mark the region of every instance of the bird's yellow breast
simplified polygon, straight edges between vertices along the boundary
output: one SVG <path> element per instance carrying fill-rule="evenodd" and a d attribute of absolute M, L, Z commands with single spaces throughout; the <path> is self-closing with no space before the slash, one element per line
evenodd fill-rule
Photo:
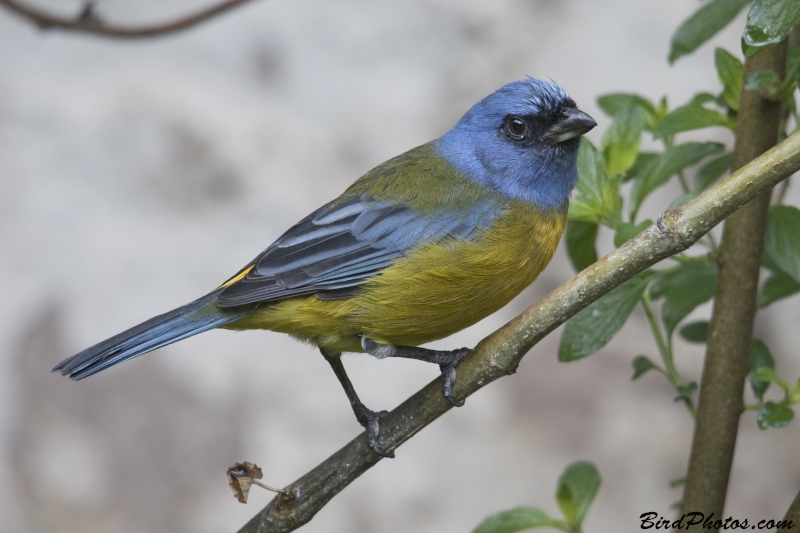
<path fill-rule="evenodd" d="M 365 282 L 356 296 L 340 300 L 320 300 L 313 296 L 298 297 L 264 305 L 249 316 L 229 325 L 233 329 L 268 329 L 287 333 L 318 345 L 330 351 L 361 351 L 359 334 L 383 343 L 414 346 L 445 337 L 475 323 L 504 306 L 536 278 L 553 256 L 564 228 L 566 213 L 553 210 L 542 212 L 521 201 L 512 201 L 474 240 L 456 239 L 424 244 Z"/>

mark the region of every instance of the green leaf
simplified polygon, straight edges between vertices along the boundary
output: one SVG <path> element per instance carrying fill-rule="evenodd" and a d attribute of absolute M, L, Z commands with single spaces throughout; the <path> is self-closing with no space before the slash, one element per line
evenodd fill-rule
<path fill-rule="evenodd" d="M 661 310 L 662 319 L 669 337 L 680 321 L 699 305 L 709 300 L 714 296 L 717 272 L 717 264 L 713 262 L 703 263 L 692 262 L 682 264 L 674 270 L 658 276 L 651 285 L 650 294 L 653 299 L 665 297 L 665 301 Z"/>
<path fill-rule="evenodd" d="M 764 247 L 770 258 L 776 263 L 779 268 L 791 276 L 797 281 L 800 281 L 800 210 L 791 206 L 776 205 L 770 208 L 765 237 Z"/>
<path fill-rule="evenodd" d="M 654 104 L 648 99 L 639 95 L 622 93 L 613 93 L 599 97 L 597 101 L 600 108 L 609 116 L 614 117 L 621 112 L 631 107 L 638 108 L 644 121 L 644 128 L 649 131 L 653 131 L 661 117 L 665 114 L 658 110 Z"/>
<path fill-rule="evenodd" d="M 659 124 L 654 133 L 654 138 L 661 138 L 682 132 L 715 126 L 724 126 L 735 132 L 736 126 L 734 121 L 717 111 L 706 108 L 701 105 L 691 103 L 675 109 L 662 119 Z"/>
<path fill-rule="evenodd" d="M 696 382 L 692 381 L 684 385 L 677 386 L 678 395 L 674 399 L 675 402 L 683 400 L 691 401 L 691 395 L 697 390 L 698 386 Z"/>
<path fill-rule="evenodd" d="M 758 295 L 757 303 L 759 308 L 763 308 L 778 300 L 788 297 L 800 291 L 800 283 L 789 275 L 782 271 L 777 271 L 763 284 L 761 290 Z"/>
<path fill-rule="evenodd" d="M 559 361 L 564 362 L 578 360 L 595 352 L 609 342 L 614 335 L 624 324 L 634 309 L 646 287 L 649 279 L 636 276 L 603 296 L 578 313 L 567 322 L 561 338 L 558 355 Z"/>
<path fill-rule="evenodd" d="M 614 237 L 614 246 L 617 248 L 633 238 L 643 231 L 653 223 L 648 219 L 637 224 L 627 223 L 624 222 L 617 225 Z"/>
<path fill-rule="evenodd" d="M 556 527 L 562 527 L 564 523 L 561 521 L 550 517 L 543 511 L 533 507 L 522 506 L 497 513 L 486 518 L 477 528 L 473 530 L 473 533 L 514 533 L 526 530 L 545 526 Z"/>
<path fill-rule="evenodd" d="M 753 0 L 748 15 L 746 26 L 741 40 L 742 50 L 746 57 L 750 57 L 761 51 L 782 41 L 800 20 L 800 3 L 796 0 Z"/>
<path fill-rule="evenodd" d="M 666 96 L 662 96 L 662 97 L 657 108 L 657 116 L 659 120 L 668 114 L 668 105 Z M 652 131 L 651 129 L 647 131 Z"/>
<path fill-rule="evenodd" d="M 800 47 L 794 44 L 790 44 L 787 50 L 787 57 L 786 64 L 787 62 L 786 73 L 787 77 L 794 77 L 798 70 L 800 70 Z"/>
<path fill-rule="evenodd" d="M 800 86 L 800 71 L 796 73 L 795 78 L 795 84 L 796 86 Z M 791 106 L 792 111 L 795 111 L 795 107 L 793 103 Z M 794 102 L 794 100 L 792 97 L 791 102 Z"/>
<path fill-rule="evenodd" d="M 784 79 L 769 93 L 769 98 L 774 101 L 782 101 L 789 109 L 794 109 L 794 92 L 797 88 L 796 78 L 800 64 L 800 49 L 790 45 L 787 52 L 786 66 Z"/>
<path fill-rule="evenodd" d="M 625 174 L 623 181 L 627 181 L 636 177 L 640 176 L 642 171 L 650 164 L 652 160 L 659 156 L 659 153 L 647 152 L 639 152 L 636 160 L 633 165 L 628 170 Z"/>
<path fill-rule="evenodd" d="M 669 147 L 655 158 L 643 169 L 635 182 L 630 194 L 630 217 L 633 221 L 641 203 L 651 192 L 665 183 L 671 177 L 686 167 L 697 163 L 704 158 L 720 151 L 725 147 L 721 144 L 710 142 L 704 143 L 691 142 Z"/>
<path fill-rule="evenodd" d="M 653 363 L 650 359 L 643 355 L 639 355 L 632 361 L 632 365 L 634 369 L 634 373 L 631 379 L 635 380 L 647 372 L 651 370 L 660 370 L 658 366 Z"/>
<path fill-rule="evenodd" d="M 793 418 L 793 412 L 791 408 L 783 404 L 779 404 L 774 402 L 768 401 L 762 405 L 757 414 L 757 424 L 760 429 L 778 428 L 783 427 L 789 424 Z"/>
<path fill-rule="evenodd" d="M 704 343 L 707 341 L 709 325 L 708 321 L 699 321 L 697 322 L 693 322 L 682 327 L 679 332 L 682 337 L 689 342 L 700 343 Z"/>
<path fill-rule="evenodd" d="M 763 367 L 757 368 L 749 374 L 750 379 L 761 381 L 766 381 L 774 383 L 783 389 L 787 393 L 790 391 L 790 386 L 778 376 L 776 372 L 771 368 L 765 366 Z"/>
<path fill-rule="evenodd" d="M 797 109 L 794 94 L 790 94 L 782 102 L 785 107 L 792 115 L 797 116 Z M 779 132 L 779 138 L 784 138 L 785 132 Z M 796 80 L 794 86 L 797 87 L 797 82 Z M 798 73 L 798 78 L 800 78 L 800 73 Z"/>
<path fill-rule="evenodd" d="M 771 86 L 776 85 L 781 82 L 780 76 L 775 71 L 769 70 L 759 70 L 750 74 L 744 84 L 744 89 L 750 91 L 757 90 L 761 90 Z"/>
<path fill-rule="evenodd" d="M 598 97 L 598 105 L 608 116 L 613 117 L 620 112 L 632 106 L 638 106 L 648 110 L 655 115 L 656 107 L 650 100 L 645 97 L 639 95 L 626 93 L 612 93 Z"/>
<path fill-rule="evenodd" d="M 789 403 L 800 403 L 800 379 L 799 379 L 792 388 L 789 393 L 788 398 Z"/>
<path fill-rule="evenodd" d="M 599 226 L 595 223 L 586 222 L 578 220 L 568 220 L 566 228 L 566 239 L 567 251 L 571 262 L 577 273 L 597 261 L 598 257 L 595 244 Z"/>
<path fill-rule="evenodd" d="M 598 471 L 592 463 L 581 461 L 572 464 L 566 469 L 559 479 L 556 497 L 568 525 L 574 529 L 578 530 L 601 484 L 601 479 Z"/>
<path fill-rule="evenodd" d="M 759 70 L 750 74 L 745 82 L 744 88 L 747 90 L 756 90 L 765 91 L 768 98 L 773 101 L 780 101 L 784 102 L 786 106 L 793 110 L 794 108 L 794 99 L 793 94 L 797 87 L 797 81 L 798 67 L 800 67 L 800 49 L 793 47 L 789 47 L 786 62 L 785 75 L 781 81 L 782 74 L 771 70 Z"/>
<path fill-rule="evenodd" d="M 722 97 L 729 107 L 734 110 L 738 110 L 740 93 L 742 88 L 743 66 L 740 60 L 722 48 L 715 48 L 715 65 L 719 79 L 723 87 Z"/>
<path fill-rule="evenodd" d="M 733 153 L 727 153 L 712 160 L 701 168 L 696 175 L 695 180 L 694 192 L 699 193 L 705 190 L 725 173 L 731 166 Z"/>
<path fill-rule="evenodd" d="M 717 102 L 718 97 L 710 93 L 705 92 L 701 92 L 694 95 L 687 105 L 698 105 L 702 106 L 710 102 Z"/>
<path fill-rule="evenodd" d="M 713 0 L 700 8 L 678 28 L 672 39 L 668 61 L 672 63 L 680 57 L 689 54 L 712 37 L 734 19 L 743 7 L 747 4 L 748 0 Z"/>
<path fill-rule="evenodd" d="M 762 266 L 768 269 L 774 273 L 783 272 L 780 268 L 770 256 L 767 250 L 765 248 L 762 254 L 762 260 L 761 262 Z"/>
<path fill-rule="evenodd" d="M 614 115 L 612 123 L 603 135 L 601 146 L 605 161 L 605 171 L 608 176 L 614 176 L 628 170 L 634 163 L 637 157 L 641 140 L 641 134 L 644 127 L 644 121 L 643 114 L 638 107 L 632 105 Z"/>
<path fill-rule="evenodd" d="M 767 346 L 761 341 L 757 339 L 753 339 L 751 343 L 751 348 L 749 358 L 749 370 L 750 374 L 749 383 L 754 394 L 760 401 L 769 385 L 770 380 L 761 380 L 753 378 L 753 374 L 761 368 L 774 369 L 774 360 Z"/>
<path fill-rule="evenodd" d="M 585 137 L 580 144 L 577 162 L 579 177 L 577 188 L 577 197 L 570 201 L 568 215 L 568 219 L 596 223 L 603 223 L 613 228 L 619 221 L 621 217 L 622 200 L 619 194 L 619 188 L 622 180 L 621 176 L 610 178 L 605 174 L 603 156 Z"/>
<path fill-rule="evenodd" d="M 680 486 L 684 486 L 686 483 L 686 477 L 684 476 L 685 477 L 675 478 L 669 481 L 669 487 L 671 488 L 675 488 Z"/>

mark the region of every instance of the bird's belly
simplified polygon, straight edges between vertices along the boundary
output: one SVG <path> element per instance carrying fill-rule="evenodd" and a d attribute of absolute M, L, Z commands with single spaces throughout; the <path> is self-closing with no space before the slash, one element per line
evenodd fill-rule
<path fill-rule="evenodd" d="M 536 278 L 553 256 L 564 227 L 566 214 L 558 211 L 541 212 L 524 203 L 515 201 L 494 220 L 493 224 L 472 241 L 462 239 L 426 244 L 366 281 L 357 295 L 343 300 L 320 300 L 312 296 L 294 298 L 268 305 L 252 315 L 231 325 L 234 329 L 262 328 L 285 332 L 333 351 L 362 351 L 357 336 L 363 335 L 378 342 L 414 346 L 445 337 L 475 323 L 504 306 Z"/>
<path fill-rule="evenodd" d="M 553 256 L 564 227 L 565 214 L 553 211 L 542 213 L 520 202 L 507 209 L 474 241 L 459 240 L 427 245 L 387 269 L 366 284 L 364 292 L 355 298 L 358 304 L 357 316 L 363 334 L 377 341 L 400 345 L 416 345 L 445 337 L 475 323 L 504 306 L 536 278 Z"/>

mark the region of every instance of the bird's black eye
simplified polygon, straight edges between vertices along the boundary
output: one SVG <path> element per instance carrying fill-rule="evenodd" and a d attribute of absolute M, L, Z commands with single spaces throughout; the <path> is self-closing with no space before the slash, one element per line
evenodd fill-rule
<path fill-rule="evenodd" d="M 520 140 L 524 137 L 528 130 L 528 127 L 525 121 L 515 116 L 509 116 L 506 121 L 505 128 L 510 137 L 515 140 Z"/>

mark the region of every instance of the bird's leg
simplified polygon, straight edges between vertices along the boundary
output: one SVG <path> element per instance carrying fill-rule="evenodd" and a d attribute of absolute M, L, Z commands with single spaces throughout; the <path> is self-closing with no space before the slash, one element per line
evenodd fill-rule
<path fill-rule="evenodd" d="M 419 360 L 439 365 L 442 376 L 444 397 L 458 408 L 464 404 L 464 400 L 457 399 L 453 388 L 456 376 L 455 368 L 458 364 L 471 350 L 467 348 L 463 348 L 450 351 L 440 351 L 417 347 L 399 346 L 378 343 L 362 336 L 361 343 L 366 352 L 378 358 L 395 357 L 400 357 Z"/>
<path fill-rule="evenodd" d="M 365 428 L 368 445 L 375 452 L 383 457 L 394 458 L 394 451 L 385 452 L 378 441 L 380 427 L 380 419 L 389 412 L 385 411 L 375 412 L 366 407 L 360 400 L 346 372 L 341 359 L 341 354 L 330 354 L 321 348 L 320 350 L 327 361 L 328 361 L 342 386 L 349 400 L 356 418 L 359 423 Z"/>

